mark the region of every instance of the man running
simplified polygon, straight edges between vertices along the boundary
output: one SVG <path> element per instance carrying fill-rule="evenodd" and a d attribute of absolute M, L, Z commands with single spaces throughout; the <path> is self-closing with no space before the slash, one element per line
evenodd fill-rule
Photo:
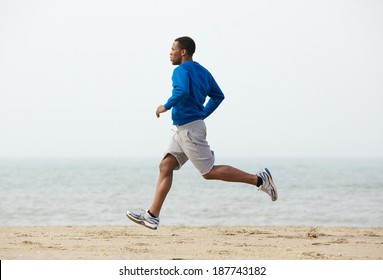
<path fill-rule="evenodd" d="M 160 172 L 152 205 L 148 210 L 137 213 L 127 210 L 127 217 L 133 221 L 154 230 L 159 226 L 159 217 L 161 209 L 172 184 L 173 170 L 180 169 L 189 159 L 205 179 L 213 179 L 234 182 L 245 183 L 256 186 L 270 196 L 273 202 L 279 197 L 270 172 L 267 168 L 255 174 L 251 174 L 227 165 L 214 165 L 215 158 L 206 139 L 206 128 L 204 120 L 213 113 L 224 99 L 223 93 L 209 71 L 192 59 L 196 48 L 195 42 L 189 37 L 179 37 L 173 43 L 170 54 L 170 59 L 173 65 L 179 65 L 174 70 L 172 77 L 173 90 L 171 96 L 164 105 L 157 106 L 156 115 L 158 117 L 172 108 L 172 120 L 177 129 L 160 164 Z M 204 106 L 207 97 L 209 97 L 207 104 Z"/>

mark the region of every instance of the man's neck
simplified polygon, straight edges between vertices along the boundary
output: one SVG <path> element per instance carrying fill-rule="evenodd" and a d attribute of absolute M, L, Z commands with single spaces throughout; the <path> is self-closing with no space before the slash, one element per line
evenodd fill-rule
<path fill-rule="evenodd" d="M 183 58 L 182 56 L 182 60 L 181 64 L 187 61 L 193 61 L 193 57 L 188 56 L 184 56 Z"/>

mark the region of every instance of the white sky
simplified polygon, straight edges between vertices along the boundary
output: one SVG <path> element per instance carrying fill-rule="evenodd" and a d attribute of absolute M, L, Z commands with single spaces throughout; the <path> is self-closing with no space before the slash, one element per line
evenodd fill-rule
<path fill-rule="evenodd" d="M 172 133 L 170 111 L 157 119 L 154 114 L 157 106 L 166 102 L 171 93 L 171 75 L 174 68 L 169 61 L 170 46 L 176 37 L 188 35 L 195 39 L 197 46 L 195 59 L 210 70 L 226 95 L 226 99 L 213 115 L 207 119 L 209 143 L 217 156 L 290 157 L 328 156 L 335 157 L 383 156 L 383 2 L 379 0 L 266 1 L 250 0 L 199 0 L 195 1 L 167 0 L 77 0 L 55 1 L 0 0 L 0 157 L 111 156 L 140 156 L 161 157 Z"/>

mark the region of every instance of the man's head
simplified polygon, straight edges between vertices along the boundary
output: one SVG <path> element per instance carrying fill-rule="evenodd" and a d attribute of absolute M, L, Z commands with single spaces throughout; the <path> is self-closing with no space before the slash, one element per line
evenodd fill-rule
<path fill-rule="evenodd" d="M 173 65 L 178 65 L 188 60 L 192 60 L 192 57 L 195 51 L 196 47 L 194 40 L 189 37 L 184 36 L 186 37 L 180 37 L 174 40 L 171 50 L 170 55 L 170 59 Z"/>

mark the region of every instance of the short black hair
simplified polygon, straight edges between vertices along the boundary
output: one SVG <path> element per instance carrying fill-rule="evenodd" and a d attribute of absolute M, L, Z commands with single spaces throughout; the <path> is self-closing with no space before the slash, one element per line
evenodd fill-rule
<path fill-rule="evenodd" d="M 191 57 L 194 53 L 196 49 L 196 45 L 193 39 L 189 37 L 185 36 L 174 39 L 178 42 L 182 50 L 184 48 Z"/>

